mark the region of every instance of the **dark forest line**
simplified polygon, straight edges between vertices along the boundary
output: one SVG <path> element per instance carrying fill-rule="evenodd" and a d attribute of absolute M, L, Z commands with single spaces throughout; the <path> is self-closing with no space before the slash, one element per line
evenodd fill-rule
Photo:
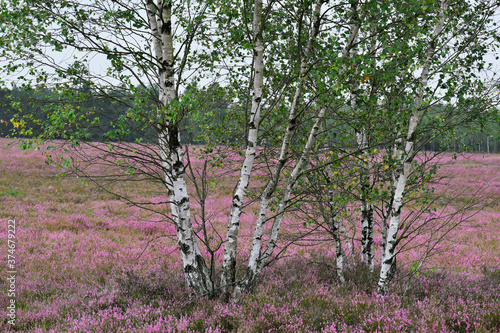
<path fill-rule="evenodd" d="M 47 119 L 48 113 L 54 108 L 49 105 L 56 103 L 54 95 L 49 89 L 38 89 L 25 90 L 15 87 L 11 89 L 0 90 L 0 137 L 11 137 L 15 126 L 16 115 L 33 115 L 32 119 Z M 495 153 L 500 153 L 500 125 L 496 122 L 480 125 L 470 124 L 466 127 L 456 129 L 452 138 L 438 137 L 425 145 L 423 150 L 432 151 Z M 130 106 L 123 102 L 125 99 L 122 92 L 115 92 L 121 96 L 113 96 L 112 92 L 104 95 L 96 94 L 95 98 L 89 98 L 83 102 L 79 103 L 79 108 L 87 110 L 95 118 L 100 118 L 99 124 L 90 124 L 86 130 L 89 134 L 88 141 L 100 141 L 108 139 L 112 141 L 119 141 L 115 138 L 106 138 L 106 134 L 114 130 L 121 117 L 125 117 Z M 203 124 L 198 124 L 196 120 L 185 117 L 184 124 L 183 141 L 187 144 L 205 144 L 207 136 L 201 128 Z M 235 115 L 233 108 L 228 101 L 222 98 L 217 98 L 210 103 L 206 104 L 206 108 L 203 112 L 210 115 L 218 122 L 222 122 L 224 117 L 231 117 Z M 129 142 L 140 140 L 144 142 L 156 142 L 156 131 L 152 125 L 137 124 L 136 129 L 132 129 L 129 133 L 120 136 L 119 140 Z M 224 141 L 238 144 L 241 139 L 236 134 Z M 36 123 L 32 123 L 34 130 L 41 129 Z M 153 98 L 151 104 L 151 111 L 155 108 Z M 64 139 L 59 136 L 54 139 Z"/>

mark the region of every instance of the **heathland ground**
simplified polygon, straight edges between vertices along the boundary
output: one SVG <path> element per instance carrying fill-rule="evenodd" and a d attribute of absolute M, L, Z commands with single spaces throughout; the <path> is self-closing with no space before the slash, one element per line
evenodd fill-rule
<path fill-rule="evenodd" d="M 399 271 L 387 297 L 378 297 L 374 294 L 377 277 L 362 267 L 351 265 L 346 272 L 347 283 L 341 285 L 336 277 L 334 246 L 326 234 L 320 241 L 305 241 L 289 247 L 285 257 L 265 269 L 262 282 L 253 294 L 245 295 L 239 304 L 227 304 L 221 299 L 192 301 L 187 294 L 173 226 L 165 222 L 155 222 L 151 213 L 128 205 L 114 195 L 83 184 L 73 177 L 56 176 L 52 166 L 45 165 L 41 151 L 23 152 L 16 146 L 6 146 L 12 140 L 0 138 L 0 240 L 2 268 L 0 272 L 0 331 L 43 332 L 341 332 L 500 332 L 500 155 L 464 154 L 455 159 L 445 154 L 437 173 L 448 181 L 437 184 L 435 196 L 452 197 L 454 193 L 462 193 L 445 209 L 452 210 L 471 200 L 489 202 L 489 206 L 470 212 L 472 216 L 450 232 L 429 257 L 418 274 L 410 274 L 423 253 L 421 248 L 408 246 L 398 259 Z M 225 231 L 235 175 L 226 172 L 223 177 L 211 179 L 221 189 L 210 196 L 207 203 L 208 217 L 222 235 Z M 16 220 L 16 326 L 8 325 L 8 300 L 7 245 L 9 220 Z M 142 182 L 116 186 L 113 190 L 141 200 L 160 202 L 166 200 L 163 188 Z M 252 231 L 251 208 L 242 216 L 241 247 L 243 261 Z M 291 213 L 284 221 L 283 232 L 295 232 L 302 223 Z M 221 248 L 215 255 L 221 262 Z M 193 199 L 193 211 L 199 209 Z M 420 234 L 414 242 L 426 237 Z"/>

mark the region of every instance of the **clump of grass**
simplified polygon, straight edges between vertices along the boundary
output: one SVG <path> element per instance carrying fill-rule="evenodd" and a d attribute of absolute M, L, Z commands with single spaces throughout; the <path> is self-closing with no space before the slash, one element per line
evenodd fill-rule
<path fill-rule="evenodd" d="M 15 198 L 24 197 L 27 195 L 21 193 L 16 189 L 11 186 L 9 186 L 9 188 L 1 193 L 0 192 L 0 196 L 11 196 Z"/>
<path fill-rule="evenodd" d="M 146 274 L 141 274 L 129 268 L 123 268 L 114 273 L 114 279 L 117 284 L 119 294 L 138 299 L 147 304 L 159 299 L 164 300 L 181 299 L 187 296 L 184 286 L 184 282 L 176 277 L 166 270 L 152 271 Z"/>
<path fill-rule="evenodd" d="M 484 282 L 487 284 L 494 286 L 499 286 L 500 288 L 500 268 L 492 268 L 487 266 L 483 266 L 482 268 L 482 272 L 484 276 Z"/>

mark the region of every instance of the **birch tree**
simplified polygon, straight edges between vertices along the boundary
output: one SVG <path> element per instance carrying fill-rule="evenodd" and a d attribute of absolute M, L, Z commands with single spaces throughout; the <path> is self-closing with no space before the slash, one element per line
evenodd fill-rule
<path fill-rule="evenodd" d="M 360 32 L 342 68 L 345 74 L 332 82 L 344 85 L 342 94 L 349 113 L 339 113 L 347 126 L 353 128 L 351 139 L 343 137 L 344 146 L 330 147 L 335 160 L 345 148 L 345 142 L 350 142 L 353 156 L 360 162 L 355 166 L 359 171 L 359 183 L 355 186 L 350 184 L 353 175 L 338 167 L 333 170 L 346 176 L 335 179 L 342 182 L 337 186 L 346 192 L 337 192 L 340 197 L 356 192 L 361 202 L 360 214 L 363 225 L 361 240 L 362 261 L 373 270 L 373 224 L 368 217 L 373 221 L 373 208 L 381 214 L 382 266 L 379 293 L 383 293 L 391 274 L 395 269 L 396 245 L 412 227 L 408 225 L 401 231 L 401 211 L 410 196 L 421 190 L 421 186 L 415 187 L 415 181 L 423 184 L 430 175 L 424 175 L 415 157 L 427 140 L 480 114 L 488 114 L 496 103 L 493 91 L 496 82 L 478 77 L 478 72 L 486 67 L 483 58 L 487 49 L 496 39 L 494 29 L 489 25 L 496 5 L 484 3 L 461 7 L 457 2 L 447 5 L 440 1 L 425 3 L 409 1 L 395 4 L 375 4 L 366 11 L 357 8 L 354 1 L 349 11 L 364 14 L 355 18 L 361 23 Z M 337 271 L 341 272 L 342 258 L 337 257 Z M 467 74 L 458 79 L 456 72 L 460 68 Z M 377 161 L 370 162 L 370 155 L 383 157 Z M 379 155 L 379 146 L 385 146 L 384 157 Z M 392 230 L 387 227 L 385 220 L 390 217 Z M 408 188 L 408 178 L 412 177 L 412 189 Z M 369 150 L 369 137 L 374 139 L 371 144 L 372 155 Z M 339 237 L 335 234 L 334 239 L 336 249 Z M 323 213 L 325 222 L 332 220 Z M 331 181 L 324 183 L 331 190 Z M 335 202 L 330 201 L 330 207 L 335 206 Z M 386 187 L 393 188 L 388 194 Z M 393 260 L 389 265 L 387 258 Z M 337 233 L 335 225 L 332 229 Z"/>
<path fill-rule="evenodd" d="M 236 281 L 235 271 L 240 218 L 256 153 L 263 98 L 264 64 L 264 38 L 265 20 L 272 12 L 273 2 L 269 2 L 265 8 L 261 0 L 257 0 L 250 6 L 253 12 L 252 33 L 249 39 L 240 40 L 242 53 L 251 54 L 253 75 L 249 78 L 253 85 L 251 108 L 246 127 L 246 149 L 233 199 L 225 244 L 220 286 L 216 281 L 213 261 L 209 268 L 203 256 L 194 229 L 186 176 L 187 163 L 182 140 L 183 120 L 196 111 L 197 103 L 186 93 L 180 99 L 180 91 L 190 83 L 186 78 L 196 70 L 211 72 L 222 60 L 217 58 L 216 42 L 224 40 L 226 12 L 217 13 L 213 4 L 145 0 L 141 3 L 132 1 L 96 1 L 88 3 L 68 2 L 55 3 L 27 1 L 3 8 L 2 17 L 10 23 L 2 26 L 2 37 L 7 46 L 4 53 L 10 60 L 5 68 L 12 73 L 23 70 L 22 61 L 29 59 L 25 88 L 36 82 L 49 86 L 57 93 L 58 99 L 50 102 L 47 108 L 47 119 L 41 120 L 43 131 L 37 138 L 42 140 L 60 137 L 69 140 L 68 153 L 74 157 L 63 160 L 64 167 L 69 167 L 72 160 L 75 172 L 87 177 L 104 188 L 114 174 L 97 177 L 76 161 L 85 157 L 80 147 L 91 146 L 100 154 L 98 160 L 88 155 L 84 162 L 91 162 L 126 171 L 129 176 L 158 181 L 165 186 L 171 215 L 160 214 L 174 224 L 187 286 L 195 296 L 216 296 L 221 291 L 230 292 Z M 310 55 L 313 51 L 321 24 L 321 11 L 324 1 L 319 1 L 313 6 L 305 4 L 300 9 L 303 14 L 300 31 L 308 36 L 299 63 L 298 81 L 293 87 L 293 100 L 290 106 L 280 157 L 262 195 L 260 214 L 257 219 L 252 252 L 249 264 L 251 276 L 239 284 L 241 290 L 249 291 L 253 288 L 276 245 L 280 223 L 287 208 L 287 203 L 301 170 L 305 165 L 325 111 L 324 107 L 316 109 L 313 124 L 305 140 L 302 154 L 287 183 L 265 252 L 260 254 L 260 242 L 269 200 L 275 190 L 284 165 L 290 157 L 290 146 L 297 127 L 297 122 L 304 110 L 302 102 L 307 71 L 311 69 Z M 104 142 L 85 142 L 87 126 L 98 125 L 101 120 L 93 115 L 93 111 L 79 106 L 79 102 L 104 95 L 130 107 L 128 113 L 116 121 Z M 125 135 L 131 131 L 130 127 L 155 131 L 146 141 L 126 142 Z M 57 61 L 54 54 L 66 50 L 77 53 L 73 62 Z M 106 72 L 93 70 L 93 57 L 105 57 Z M 74 95 L 74 85 L 81 82 L 87 84 L 91 93 L 84 95 Z M 142 208 L 154 211 L 150 203 L 138 202 L 122 196 L 122 200 Z M 30 130 L 20 117 L 20 134 L 33 135 Z M 206 52 L 194 52 L 194 42 L 208 46 Z M 207 37 L 208 32 L 221 29 L 213 39 Z M 118 170 L 113 179 L 127 180 Z M 47 154 L 49 162 L 60 162 L 57 157 Z M 128 93 L 109 94 L 111 88 Z M 194 75 L 194 83 L 199 82 L 201 75 Z M 207 23 L 209 17 L 215 17 L 211 24 Z M 53 52 L 42 52 L 44 46 Z M 296 59 L 290 58 L 285 60 L 294 63 Z M 232 11 L 229 17 L 236 18 Z M 203 244 L 210 244 L 205 238 Z"/>
<path fill-rule="evenodd" d="M 374 270 L 373 233 L 373 226 L 374 222 L 373 209 L 370 197 L 370 191 L 371 183 L 369 159 L 371 154 L 368 152 L 369 140 L 368 128 L 362 123 L 354 129 L 357 147 L 357 149 L 360 153 L 359 160 L 359 174 L 360 184 L 359 197 L 361 218 L 361 228 L 362 232 L 361 239 L 361 262 L 369 267 L 370 271 Z M 350 105 L 353 113 L 358 115 L 359 119 L 363 117 L 360 113 L 362 106 L 358 106 L 358 95 L 361 91 L 360 84 L 364 79 L 358 80 L 361 73 L 355 71 L 352 80 L 350 95 Z M 366 40 L 368 35 L 371 43 L 367 51 L 367 55 L 372 58 L 373 66 L 376 67 L 375 55 L 376 51 L 376 23 L 364 23 L 363 39 Z M 361 44 L 358 40 L 352 50 L 350 56 L 354 58 L 354 62 L 357 62 L 357 57 L 359 50 L 359 44 Z M 353 22 L 359 22 L 360 20 L 358 10 L 354 4 L 352 7 Z M 370 21 L 375 21 L 376 14 L 374 13 Z M 369 77 L 365 75 L 365 81 L 369 81 Z M 360 21 L 358 25 L 363 25 Z M 364 105 L 365 108 L 370 106 Z"/>
<path fill-rule="evenodd" d="M 1 18 L 12 21 L 2 27 L 2 36 L 7 45 L 4 55 L 11 60 L 5 67 L 11 73 L 22 72 L 27 64 L 28 75 L 19 77 L 26 81 L 25 87 L 29 88 L 33 81 L 47 85 L 59 94 L 59 99 L 49 105 L 41 139 L 60 137 L 68 139 L 71 147 L 77 148 L 87 136 L 84 129 L 90 125 L 99 125 L 100 119 L 93 116 L 93 111 L 67 105 L 83 102 L 87 98 L 107 97 L 129 106 L 126 116 L 117 120 L 113 131 L 106 133 L 108 139 L 121 141 L 105 141 L 109 151 L 107 156 L 103 145 L 87 143 L 101 152 L 101 163 L 119 165 L 123 157 L 123 166 L 132 174 L 159 181 L 165 186 L 171 213 L 169 220 L 174 224 L 183 265 L 187 287 L 196 295 L 215 295 L 216 284 L 201 252 L 193 228 L 186 179 L 186 164 L 181 136 L 181 124 L 190 104 L 179 99 L 179 89 L 186 83 L 182 75 L 193 69 L 191 49 L 195 40 L 201 40 L 207 27 L 206 18 L 212 11 L 208 3 L 188 4 L 181 2 L 144 0 L 146 1 L 93 1 L 84 3 L 65 1 L 58 3 L 25 1 L 8 5 L 3 10 Z M 123 142 L 123 136 L 130 130 L 130 125 L 142 130 L 152 129 L 156 134 L 156 144 L 141 144 L 141 139 L 134 143 Z M 85 81 L 91 91 L 91 95 L 75 95 L 73 91 L 75 82 Z M 76 54 L 73 61 L 59 60 L 58 52 L 68 51 Z M 105 70 L 93 70 L 95 56 L 105 64 Z M 109 89 L 121 89 L 128 92 L 125 96 L 109 95 Z M 29 129 L 24 129 L 21 124 L 21 134 L 31 134 Z M 145 209 L 147 204 L 134 203 Z M 158 171 L 144 171 L 144 166 L 148 169 Z M 150 137 L 147 143 L 155 142 Z M 49 161 L 54 161 L 49 154 Z"/>
<path fill-rule="evenodd" d="M 311 166 L 325 133 L 336 134 L 333 123 L 349 126 L 355 136 L 341 137 L 353 145 L 334 147 L 335 160 L 346 160 L 352 156 L 360 160 L 362 182 L 348 187 L 361 201 L 363 232 L 363 262 L 373 268 L 373 195 L 369 184 L 381 165 L 368 158 L 369 149 L 377 145 L 396 142 L 393 189 L 390 208 L 391 216 L 379 283 L 379 294 L 387 289 L 388 273 L 395 260 L 401 211 L 411 164 L 419 149 L 417 136 L 425 129 L 430 102 L 438 100 L 449 102 L 458 97 L 464 106 L 468 97 L 480 95 L 480 81 L 466 75 L 464 85 L 452 79 L 454 70 L 480 64 L 487 49 L 481 47 L 478 31 L 486 25 L 494 6 L 483 5 L 468 27 L 466 18 L 476 7 L 463 9 L 450 0 L 426 4 L 410 0 L 399 6 L 379 2 L 273 1 L 219 1 L 204 2 L 148 0 L 34 2 L 36 1 L 2 1 L 0 35 L 4 69 L 31 90 L 37 85 L 51 90 L 54 94 L 45 104 L 45 118 L 35 120 L 43 132 L 36 136 L 23 114 L 14 119 L 20 134 L 43 140 L 65 138 L 68 159 L 46 153 L 49 162 L 58 163 L 106 189 L 113 182 L 145 180 L 158 182 L 164 187 L 167 199 L 158 205 L 168 206 L 167 214 L 150 202 L 140 202 L 121 194 L 122 201 L 153 212 L 174 225 L 187 286 L 193 295 L 215 297 L 221 294 L 238 298 L 240 294 L 254 289 L 267 265 L 275 259 L 281 225 L 296 196 L 296 191 L 304 176 L 316 168 L 328 175 L 328 205 L 324 217 L 334 236 L 337 255 L 337 272 L 342 280 L 343 256 L 337 205 L 332 190 L 338 180 L 333 174 L 342 172 L 331 158 Z M 243 125 L 221 130 L 243 133 L 237 152 L 244 151 L 228 215 L 226 236 L 213 248 L 204 224 L 200 233 L 195 232 L 196 220 L 190 205 L 193 194 L 188 192 L 188 169 L 196 192 L 204 202 L 206 194 L 198 189 L 185 144 L 186 122 L 204 118 L 198 91 L 209 91 L 207 77 L 214 77 L 220 90 L 227 92 L 227 103 L 242 106 Z M 277 156 L 263 186 L 258 191 L 257 213 L 253 217 L 253 238 L 247 262 L 238 262 L 243 256 L 238 249 L 241 216 L 246 206 L 259 143 L 267 138 L 276 146 L 265 152 Z M 111 128 L 100 142 L 89 142 L 89 128 L 104 125 L 94 110 L 85 104 L 88 100 L 106 97 L 126 108 L 126 112 L 108 122 Z M 214 167 L 223 159 L 222 150 L 213 145 L 202 149 Z M 435 98 L 436 86 L 449 86 L 441 100 Z M 105 173 L 97 177 L 89 167 L 99 165 L 106 166 Z M 215 263 L 214 252 L 224 246 L 223 262 Z M 134 130 L 145 134 L 135 141 L 125 139 Z M 90 146 L 97 156 L 83 153 L 83 146 Z M 237 266 L 247 266 L 242 277 L 237 275 Z M 204 247 L 212 257 L 210 263 L 204 256 Z M 264 233 L 266 223 L 270 224 L 269 234 Z M 457 41 L 456 49 L 445 46 Z M 448 58 L 440 54 L 454 51 Z M 422 21 L 411 22 L 413 15 Z M 34 142 L 25 141 L 25 148 Z"/>
<path fill-rule="evenodd" d="M 263 54 L 264 50 L 263 35 L 263 31 L 264 25 L 262 9 L 263 5 L 261 0 L 256 0 L 254 5 L 253 28 L 253 38 L 255 42 L 254 55 L 255 73 L 253 79 L 254 83 L 254 87 L 250 117 L 248 123 L 248 131 L 247 146 L 245 154 L 245 158 L 242 166 L 240 176 L 233 199 L 227 233 L 227 240 L 224 251 L 224 259 L 222 271 L 221 284 L 225 293 L 234 285 L 236 277 L 235 273 L 237 244 L 240 218 L 242 212 L 242 208 L 249 182 L 251 172 L 256 153 L 258 132 L 260 119 L 262 96 L 262 91 L 264 72 L 264 65 Z"/>
<path fill-rule="evenodd" d="M 473 10 L 476 16 L 472 20 L 450 14 L 459 11 L 458 4 L 443 0 L 436 3 L 436 17 L 433 21 L 434 25 L 428 40 L 423 45 L 423 54 L 422 58 L 416 58 L 419 65 L 420 74 L 415 81 L 416 85 L 412 92 L 413 102 L 405 104 L 410 110 L 408 122 L 404 123 L 405 132 L 397 132 L 405 135 L 395 141 L 393 156 L 395 160 L 394 179 L 390 207 L 390 222 L 383 249 L 380 276 L 378 283 L 378 295 L 387 292 L 388 283 L 393 272 L 397 253 L 396 247 L 399 241 L 398 234 L 401 221 L 401 214 L 408 178 L 412 170 L 412 163 L 417 153 L 423 147 L 418 145 L 418 134 L 423 126 L 424 118 L 429 112 L 431 104 L 442 100 L 450 103 L 452 96 L 458 98 L 460 103 L 466 94 L 474 95 L 489 100 L 489 97 L 482 95 L 484 89 L 480 79 L 474 74 L 469 78 L 474 84 L 469 81 L 459 82 L 447 79 L 450 67 L 459 68 L 461 64 L 466 65 L 459 59 L 477 51 L 475 57 L 466 66 L 474 66 L 479 59 L 479 69 L 483 64 L 484 49 L 478 48 L 477 32 L 481 29 L 485 29 L 485 36 L 489 36 L 487 23 L 493 12 L 493 7 L 485 3 L 481 4 Z M 429 87 L 430 79 L 439 75 L 438 86 Z M 440 88 L 446 91 L 442 99 L 437 96 L 435 91 Z M 489 107 L 480 102 L 478 106 L 483 104 L 481 112 L 487 111 Z M 451 46 L 453 39 L 457 39 L 462 42 Z M 447 109 L 456 110 L 461 109 L 450 105 Z M 474 32 L 472 37 L 467 30 L 472 28 Z M 452 118 L 453 112 L 447 116 Z M 453 24 L 455 29 L 450 29 Z"/>

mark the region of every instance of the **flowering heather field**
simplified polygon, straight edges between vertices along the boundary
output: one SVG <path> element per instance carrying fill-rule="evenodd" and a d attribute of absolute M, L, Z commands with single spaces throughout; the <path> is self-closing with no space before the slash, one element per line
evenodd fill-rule
<path fill-rule="evenodd" d="M 438 174 L 448 177 L 437 185 L 436 196 L 446 198 L 459 191 L 460 196 L 442 210 L 446 212 L 474 199 L 492 205 L 470 213 L 474 215 L 452 230 L 438 246 L 423 267 L 429 268 L 413 275 L 409 273 L 422 254 L 422 247 L 412 248 L 410 242 L 398 260 L 399 272 L 388 296 L 377 298 L 374 294 L 377 276 L 358 266 L 347 268 L 345 285 L 340 285 L 335 274 L 333 241 L 304 247 L 291 245 L 286 256 L 266 269 L 261 283 L 253 294 L 247 295 L 237 304 L 228 304 L 219 299 L 191 301 L 186 292 L 173 226 L 164 222 L 155 222 L 151 213 L 128 206 L 113 195 L 82 184 L 72 177 L 56 177 L 52 167 L 45 165 L 40 150 L 26 154 L 18 148 L 5 146 L 10 140 L 0 138 L 0 244 L 1 250 L 0 291 L 0 331 L 41 332 L 500 332 L 500 155 L 464 155 L 455 160 L 450 156 L 443 157 Z M 7 222 L 16 219 L 17 317 L 15 327 L 8 324 L 7 307 Z M 220 189 L 209 198 L 208 217 L 224 235 L 235 175 L 230 173 L 212 181 Z M 154 202 L 165 201 L 164 193 L 159 186 L 143 183 L 115 187 L 115 191 Z M 249 249 L 248 239 L 252 232 L 252 217 L 250 208 L 242 217 L 242 260 Z M 287 216 L 283 229 L 298 224 L 295 216 Z M 222 254 L 221 248 L 215 256 L 220 263 Z M 417 243 L 424 235 L 417 235 L 412 242 Z M 196 202 L 192 200 L 194 212 L 198 209 Z M 481 193 L 475 191 L 482 186 L 486 186 Z"/>

